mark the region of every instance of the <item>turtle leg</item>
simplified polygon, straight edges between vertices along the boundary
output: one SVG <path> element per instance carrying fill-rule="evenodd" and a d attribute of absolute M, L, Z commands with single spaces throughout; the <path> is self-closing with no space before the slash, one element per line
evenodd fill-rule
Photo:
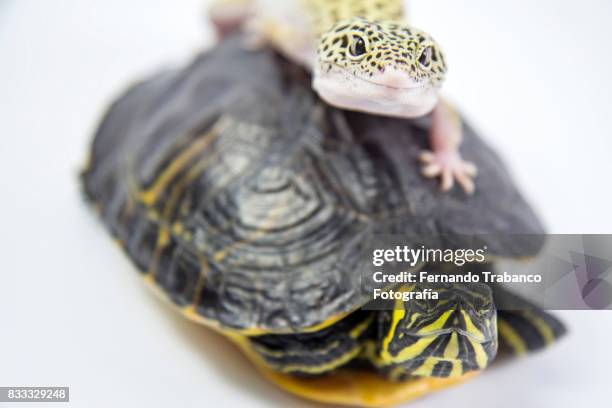
<path fill-rule="evenodd" d="M 340 367 L 350 363 L 361 355 L 365 340 L 369 335 L 375 317 L 371 312 L 357 311 L 343 319 L 319 331 L 287 334 L 267 334 L 249 337 L 245 344 L 262 362 L 266 366 L 276 372 L 300 376 L 315 376 L 329 373 Z"/>
<path fill-rule="evenodd" d="M 432 150 L 422 152 L 419 160 L 423 163 L 422 174 L 426 177 L 432 178 L 440 176 L 441 180 L 441 191 L 448 191 L 453 187 L 455 180 L 467 194 L 472 194 L 475 189 L 473 179 L 476 175 L 477 169 L 474 163 L 466 161 L 460 156 L 459 147 L 463 138 L 461 119 L 451 106 L 440 100 L 432 112 L 432 123 L 430 131 L 430 145 Z"/>
<path fill-rule="evenodd" d="M 521 355 L 544 348 L 558 340 L 566 333 L 566 329 L 561 321 L 546 311 L 542 310 L 532 303 L 517 295 L 506 290 L 498 285 L 493 285 L 494 300 L 498 309 L 498 337 L 500 350 L 516 355 Z"/>
<path fill-rule="evenodd" d="M 565 327 L 557 318 L 546 312 L 535 308 L 530 310 L 506 310 L 498 311 L 498 332 L 500 348 L 513 354 L 518 355 L 526 354 L 546 347 L 556 341 L 566 333 Z"/>

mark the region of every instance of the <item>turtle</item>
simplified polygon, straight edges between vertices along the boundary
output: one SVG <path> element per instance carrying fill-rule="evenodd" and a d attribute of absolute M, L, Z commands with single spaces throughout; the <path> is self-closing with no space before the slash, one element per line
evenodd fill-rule
<path fill-rule="evenodd" d="M 447 301 L 419 310 L 421 318 L 414 318 L 418 303 L 406 302 L 391 310 L 369 310 L 358 270 L 363 242 L 378 234 L 413 234 L 427 236 L 480 234 L 494 257 L 519 258 L 535 256 L 543 246 L 543 239 L 519 239 L 524 236 L 541 237 L 545 228 L 513 183 L 499 156 L 463 121 L 465 140 L 460 153 L 479 166 L 478 191 L 470 197 L 459 191 L 440 193 L 434 180 L 422 178 L 416 159 L 426 142 L 429 118 L 411 121 L 345 111 L 324 104 L 310 88 L 309 74 L 270 49 L 246 50 L 241 37 L 237 34 L 229 36 L 182 68 L 161 72 L 132 86 L 109 107 L 96 132 L 81 177 L 81 190 L 149 286 L 189 319 L 218 331 L 233 341 L 268 379 L 293 394 L 323 402 L 367 406 L 389 405 L 464 381 L 490 364 L 500 348 L 516 355 L 542 348 L 564 335 L 566 329 L 557 318 L 525 301 L 519 311 L 498 307 L 516 296 L 495 285 L 447 285 L 439 289 Z M 464 337 L 456 326 L 428 333 L 430 347 L 406 352 L 418 339 L 410 336 L 452 309 L 464 317 L 451 323 L 473 331 Z M 439 354 L 450 341 L 457 345 L 456 356 L 449 360 Z"/>

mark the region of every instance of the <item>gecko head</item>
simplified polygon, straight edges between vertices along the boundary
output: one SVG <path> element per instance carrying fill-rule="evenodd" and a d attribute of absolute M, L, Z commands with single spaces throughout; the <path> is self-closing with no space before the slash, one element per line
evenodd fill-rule
<path fill-rule="evenodd" d="M 317 60 L 314 70 L 313 86 L 322 98 L 332 105 L 342 108 L 361 111 L 388 116 L 409 117 L 419 117 L 431 111 L 437 102 L 438 91 L 444 79 L 447 68 L 442 51 L 436 42 L 427 33 L 404 24 L 393 22 L 373 22 L 360 18 L 355 18 L 338 22 L 321 36 L 317 48 Z"/>

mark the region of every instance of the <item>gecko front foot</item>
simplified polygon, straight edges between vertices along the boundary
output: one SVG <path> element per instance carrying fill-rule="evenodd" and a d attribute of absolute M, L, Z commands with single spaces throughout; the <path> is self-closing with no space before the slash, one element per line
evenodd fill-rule
<path fill-rule="evenodd" d="M 420 154 L 419 159 L 423 163 L 422 170 L 422 174 L 426 177 L 431 178 L 440 176 L 441 180 L 440 186 L 442 191 L 448 191 L 453 187 L 455 180 L 467 194 L 473 194 L 475 187 L 473 180 L 477 173 L 477 167 L 471 162 L 464 160 L 457 151 L 453 150 L 448 151 L 424 151 Z"/>
<path fill-rule="evenodd" d="M 208 16 L 219 38 L 224 38 L 243 27 L 250 17 L 252 13 L 252 6 L 249 0 L 215 0 L 210 6 L 208 10 Z"/>

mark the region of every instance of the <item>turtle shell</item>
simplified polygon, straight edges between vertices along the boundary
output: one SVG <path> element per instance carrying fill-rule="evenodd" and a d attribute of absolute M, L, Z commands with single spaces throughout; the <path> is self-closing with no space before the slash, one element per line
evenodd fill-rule
<path fill-rule="evenodd" d="M 110 108 L 96 133 L 82 181 L 86 195 L 96 205 L 103 221 L 145 278 L 159 289 L 189 317 L 227 329 L 256 333 L 300 332 L 326 326 L 360 307 L 366 300 L 361 294 L 358 267 L 362 242 L 373 234 L 487 234 L 489 252 L 502 256 L 528 256 L 537 253 L 542 242 L 515 238 L 510 234 L 542 234 L 542 226 L 512 182 L 500 158 L 465 124 L 462 156 L 478 165 L 477 192 L 471 197 L 458 190 L 442 194 L 435 181 L 421 177 L 417 156 L 427 145 L 428 120 L 410 121 L 342 111 L 323 104 L 312 91 L 309 75 L 268 50 L 244 51 L 239 38 L 229 38 L 210 51 L 202 54 L 183 69 L 160 73 L 130 88 Z"/>

